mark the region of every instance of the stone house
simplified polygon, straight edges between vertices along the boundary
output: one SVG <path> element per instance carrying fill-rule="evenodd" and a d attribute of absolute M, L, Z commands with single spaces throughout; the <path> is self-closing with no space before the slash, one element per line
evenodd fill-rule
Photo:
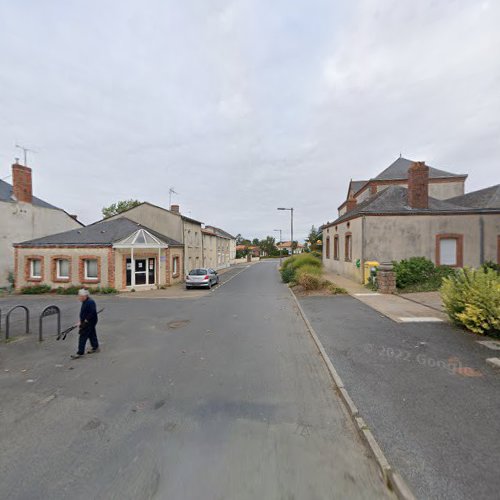
<path fill-rule="evenodd" d="M 15 261 L 13 243 L 44 236 L 61 231 L 84 227 L 76 218 L 63 210 L 34 196 L 32 182 L 32 172 L 31 168 L 15 163 L 12 167 L 12 185 L 0 179 L 0 288 L 8 285 L 9 273 L 14 273 Z"/>
<path fill-rule="evenodd" d="M 285 242 L 281 242 L 276 245 L 279 251 L 284 250 L 290 255 L 292 254 L 292 245 L 291 241 L 283 241 Z M 296 246 L 294 248 L 294 254 L 299 254 L 304 252 L 306 247 L 302 244 L 297 242 Z"/>
<path fill-rule="evenodd" d="M 180 213 L 179 205 L 172 205 L 170 210 L 157 206 L 147 202 L 144 202 L 139 205 L 126 211 L 111 217 L 105 220 L 112 220 L 125 217 L 173 239 L 183 244 L 184 252 L 183 267 L 184 275 L 194 268 L 198 268 L 203 266 L 203 250 L 202 223 L 189 217 L 185 216 Z"/>
<path fill-rule="evenodd" d="M 126 217 L 119 217 L 105 220 L 83 227 L 15 244 L 15 258 L 16 290 L 37 284 L 47 284 L 53 288 L 75 286 L 102 287 L 112 287 L 119 290 L 136 289 L 147 289 L 178 282 L 184 279 L 183 266 L 184 244 Z"/>
<path fill-rule="evenodd" d="M 500 262 L 500 184 L 464 195 L 464 185 L 467 175 L 452 173 L 426 166 L 424 162 L 414 162 L 401 157 L 375 178 L 365 181 L 350 181 L 346 200 L 339 206 L 337 219 L 322 226 L 323 242 L 323 262 L 326 270 L 343 275 L 360 282 L 365 278 L 365 262 L 373 261 L 384 262 L 418 256 L 427 257 L 438 265 L 477 267 L 486 261 Z"/>
<path fill-rule="evenodd" d="M 211 266 L 214 269 L 222 269 L 230 266 L 232 260 L 236 259 L 236 238 L 224 230 L 214 226 L 205 226 L 205 234 L 211 232 L 215 237 L 215 251 L 212 250 L 212 259 L 215 263 L 215 267 Z"/>

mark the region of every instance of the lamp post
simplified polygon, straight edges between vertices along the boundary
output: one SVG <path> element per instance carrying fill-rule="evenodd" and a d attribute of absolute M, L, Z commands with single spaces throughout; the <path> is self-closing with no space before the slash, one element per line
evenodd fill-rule
<path fill-rule="evenodd" d="M 282 229 L 275 229 L 272 231 L 279 232 L 279 242 L 281 245 L 282 241 Z M 280 268 L 282 264 L 282 250 L 281 247 L 279 250 L 280 254 Z"/>
<path fill-rule="evenodd" d="M 294 208 L 287 208 L 279 207 L 281 208 L 277 208 L 277 210 L 286 210 L 290 211 L 291 217 L 291 254 L 293 257 L 294 252 L 293 245 L 293 216 Z"/>

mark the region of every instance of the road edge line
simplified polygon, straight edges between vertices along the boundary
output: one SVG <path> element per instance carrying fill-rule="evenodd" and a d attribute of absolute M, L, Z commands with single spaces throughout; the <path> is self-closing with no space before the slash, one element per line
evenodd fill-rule
<path fill-rule="evenodd" d="M 337 388 L 343 402 L 346 407 L 351 418 L 363 441 L 369 449 L 378 466 L 383 479 L 387 487 L 397 495 L 398 499 L 403 500 L 417 500 L 413 494 L 401 475 L 392 468 L 375 438 L 373 434 L 366 425 L 353 401 L 345 387 L 342 380 L 325 350 L 319 338 L 307 317 L 297 297 L 291 288 L 287 287 L 296 304 L 300 314 L 328 370 L 331 377 Z"/>

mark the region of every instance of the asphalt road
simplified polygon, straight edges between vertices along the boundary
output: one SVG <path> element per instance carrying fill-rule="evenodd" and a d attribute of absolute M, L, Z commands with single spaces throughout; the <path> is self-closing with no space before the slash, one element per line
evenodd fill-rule
<path fill-rule="evenodd" d="M 39 345 L 32 336 L 0 347 L 0 498 L 29 500 L 34 499 L 205 499 L 369 499 L 390 497 L 333 387 L 324 365 L 285 286 L 280 283 L 273 262 L 263 262 L 250 267 L 211 293 L 188 300 L 153 300 L 116 297 L 100 298 L 98 305 L 107 307 L 97 325 L 103 352 L 70 362 L 76 337 L 57 343 L 52 335 Z M 78 310 L 73 298 L 60 299 L 67 321 Z"/>
<path fill-rule="evenodd" d="M 347 296 L 302 298 L 300 302 L 333 363 L 361 414 L 373 432 L 391 464 L 402 474 L 418 498 L 427 499 L 487 499 L 500 498 L 500 454 L 498 448 L 500 441 L 500 374 L 485 363 L 485 358 L 497 355 L 498 351 L 493 351 L 477 343 L 481 338 L 447 324 L 439 323 L 402 324 L 393 322 L 354 298 Z"/>

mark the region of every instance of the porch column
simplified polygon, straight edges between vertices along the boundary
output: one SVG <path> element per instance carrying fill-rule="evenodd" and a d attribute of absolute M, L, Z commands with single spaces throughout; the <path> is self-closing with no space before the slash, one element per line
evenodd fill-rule
<path fill-rule="evenodd" d="M 161 268 L 160 270 L 161 262 L 161 249 L 159 246 L 158 250 L 158 254 L 157 271 L 157 287 L 161 286 Z"/>
<path fill-rule="evenodd" d="M 131 285 L 134 289 L 135 285 L 135 266 L 134 253 L 134 249 L 135 248 L 131 247 Z"/>

